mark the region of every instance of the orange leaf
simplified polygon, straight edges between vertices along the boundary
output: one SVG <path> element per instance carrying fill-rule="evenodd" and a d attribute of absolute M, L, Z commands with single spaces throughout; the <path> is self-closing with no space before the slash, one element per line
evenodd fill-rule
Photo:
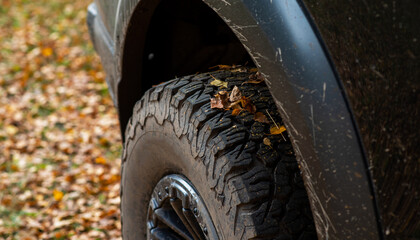
<path fill-rule="evenodd" d="M 230 103 L 228 107 L 230 110 L 230 108 L 233 109 L 238 109 L 242 110 L 242 108 L 240 104 L 240 99 L 239 101 L 233 102 Z"/>
<path fill-rule="evenodd" d="M 106 164 L 106 159 L 102 157 L 98 157 L 95 159 L 95 163 L 100 164 Z"/>
<path fill-rule="evenodd" d="M 61 232 L 56 232 L 54 235 L 56 239 L 59 239 L 63 237 L 63 233 Z"/>
<path fill-rule="evenodd" d="M 245 108 L 247 104 L 248 105 L 250 103 L 250 99 L 244 96 L 242 96 L 240 102 L 241 100 L 241 104 L 243 108 Z"/>
<path fill-rule="evenodd" d="M 16 172 L 17 171 L 19 170 L 18 166 L 14 164 L 13 163 L 10 167 L 11 170 Z"/>
<path fill-rule="evenodd" d="M 211 69 L 217 68 L 221 70 L 228 70 L 236 67 L 234 64 L 233 66 L 227 65 L 218 65 L 208 68 Z"/>
<path fill-rule="evenodd" d="M 239 115 L 239 113 L 243 110 L 241 109 L 235 109 L 232 111 L 232 115 L 235 116 Z"/>
<path fill-rule="evenodd" d="M 47 57 L 51 56 L 53 52 L 52 48 L 48 47 L 44 48 L 43 48 L 41 52 L 43 56 Z"/>
<path fill-rule="evenodd" d="M 66 176 L 65 177 L 65 181 L 69 182 L 73 182 L 75 180 L 73 175 L 68 175 Z"/>
<path fill-rule="evenodd" d="M 242 107 L 246 109 L 248 111 L 252 113 L 254 113 L 256 111 L 256 107 L 252 104 L 250 99 L 244 96 L 242 96 L 241 101 L 240 99 Z"/>
<path fill-rule="evenodd" d="M 54 191 L 53 189 L 53 196 L 56 201 L 61 201 L 64 195 L 64 193 L 60 191 L 55 189 Z"/>
<path fill-rule="evenodd" d="M 286 131 L 285 125 L 284 127 L 283 125 L 279 127 L 275 126 L 272 126 L 270 129 L 270 134 L 274 135 L 281 134 L 285 131 Z"/>

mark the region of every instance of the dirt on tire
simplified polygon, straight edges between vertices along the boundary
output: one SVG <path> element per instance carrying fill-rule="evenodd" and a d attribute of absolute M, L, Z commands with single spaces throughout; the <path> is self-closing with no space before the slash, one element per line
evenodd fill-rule
<path fill-rule="evenodd" d="M 166 135 L 171 134 L 182 142 L 183 154 L 189 152 L 188 160 L 155 160 L 168 162 L 169 169 L 156 172 L 159 178 L 170 172 L 183 174 L 198 188 L 212 216 L 213 222 L 225 239 L 316 239 L 315 229 L 307 195 L 293 149 L 286 132 L 279 134 L 270 134 L 270 129 L 275 125 L 282 125 L 282 121 L 268 89 L 264 82 L 256 83 L 249 82 L 250 75 L 255 74 L 250 68 L 241 71 L 225 70 L 189 76 L 165 82 L 147 91 L 134 107 L 133 114 L 126 129 L 122 168 L 122 188 L 121 192 L 122 206 L 123 235 L 132 234 L 132 224 L 128 223 L 139 217 L 132 212 L 134 207 L 147 208 L 147 197 L 157 180 L 151 180 L 139 177 L 137 180 L 136 166 L 140 166 L 137 171 L 154 171 L 152 166 L 138 154 L 133 153 L 143 135 L 162 126 Z M 240 91 L 255 106 L 254 111 L 241 110 L 236 116 L 231 109 L 221 109 L 211 108 L 210 100 L 220 91 L 231 92 L 236 85 Z M 215 79 L 227 82 L 227 88 L 211 85 Z M 263 113 L 268 121 L 255 121 L 255 112 Z M 135 194 L 131 194 L 136 185 L 147 187 Z M 198 167 L 190 171 L 182 161 Z M 134 203 L 133 196 L 142 198 L 143 202 Z M 138 163 L 127 166 L 130 161 L 138 161 Z M 136 214 L 146 214 L 144 209 Z M 139 231 L 145 231 L 146 225 Z M 200 173 L 190 173 L 195 170 Z"/>

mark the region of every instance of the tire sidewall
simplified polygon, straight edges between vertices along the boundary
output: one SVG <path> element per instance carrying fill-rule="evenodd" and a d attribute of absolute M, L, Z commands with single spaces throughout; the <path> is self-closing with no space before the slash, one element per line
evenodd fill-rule
<path fill-rule="evenodd" d="M 137 128 L 135 136 L 133 140 L 134 144 L 130 148 L 123 167 L 122 176 L 122 189 L 121 209 L 123 217 L 123 233 L 124 239 L 147 239 L 147 217 L 149 202 L 154 188 L 161 178 L 170 174 L 179 174 L 184 176 L 191 181 L 205 203 L 214 223 L 215 218 L 220 207 L 219 203 L 214 198 L 214 193 L 209 188 L 206 176 L 206 170 L 201 160 L 197 160 L 192 157 L 191 151 L 191 147 L 185 135 L 179 138 L 175 135 L 173 127 L 169 122 L 165 121 L 163 125 L 159 125 L 153 118 L 149 118 L 146 123 L 144 129 Z M 215 225 L 219 235 L 221 231 L 220 226 Z"/>

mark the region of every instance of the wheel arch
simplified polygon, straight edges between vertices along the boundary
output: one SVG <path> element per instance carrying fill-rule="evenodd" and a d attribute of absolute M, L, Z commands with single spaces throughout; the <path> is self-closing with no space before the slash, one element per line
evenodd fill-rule
<path fill-rule="evenodd" d="M 203 0 L 230 28 L 255 64 L 265 76 L 269 88 L 283 118 L 294 145 L 295 152 L 302 170 L 307 191 L 309 195 L 319 238 L 323 239 L 332 238 L 359 237 L 369 239 L 378 239 L 382 231 L 379 226 L 374 199 L 373 187 L 355 124 L 338 78 L 323 46 L 303 9 L 297 1 L 274 1 L 258 2 L 249 0 Z M 147 0 L 120 1 L 118 9 L 115 38 L 116 42 L 117 70 L 119 78 L 118 89 L 118 104 L 122 130 L 130 116 L 132 107 L 146 89 L 154 83 L 143 79 L 142 70 L 146 54 L 147 34 L 154 13 L 161 1 Z"/>
<path fill-rule="evenodd" d="M 206 72 L 217 64 L 246 64 L 253 65 L 252 60 L 243 46 L 230 29 L 216 13 L 203 2 L 199 0 L 180 0 L 176 1 L 166 0 L 143 0 L 141 1 L 121 1 L 118 10 L 116 29 L 126 29 L 115 33 L 119 76 L 117 91 L 117 98 L 122 132 L 124 132 L 125 126 L 132 113 L 132 109 L 136 101 L 140 99 L 143 93 L 152 86 L 176 77 L 202 72 Z M 202 29 L 209 29 L 207 32 Z"/>

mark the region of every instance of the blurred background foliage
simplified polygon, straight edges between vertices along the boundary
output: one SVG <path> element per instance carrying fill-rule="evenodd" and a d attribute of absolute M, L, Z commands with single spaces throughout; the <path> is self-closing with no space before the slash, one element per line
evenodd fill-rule
<path fill-rule="evenodd" d="M 90 42 L 86 24 L 87 7 L 90 1 L 74 0 L 60 0 L 56 1 L 0 0 L 0 238 L 7 239 L 120 239 L 119 204 L 119 161 L 121 146 L 117 116 L 108 92 L 100 62 Z"/>

